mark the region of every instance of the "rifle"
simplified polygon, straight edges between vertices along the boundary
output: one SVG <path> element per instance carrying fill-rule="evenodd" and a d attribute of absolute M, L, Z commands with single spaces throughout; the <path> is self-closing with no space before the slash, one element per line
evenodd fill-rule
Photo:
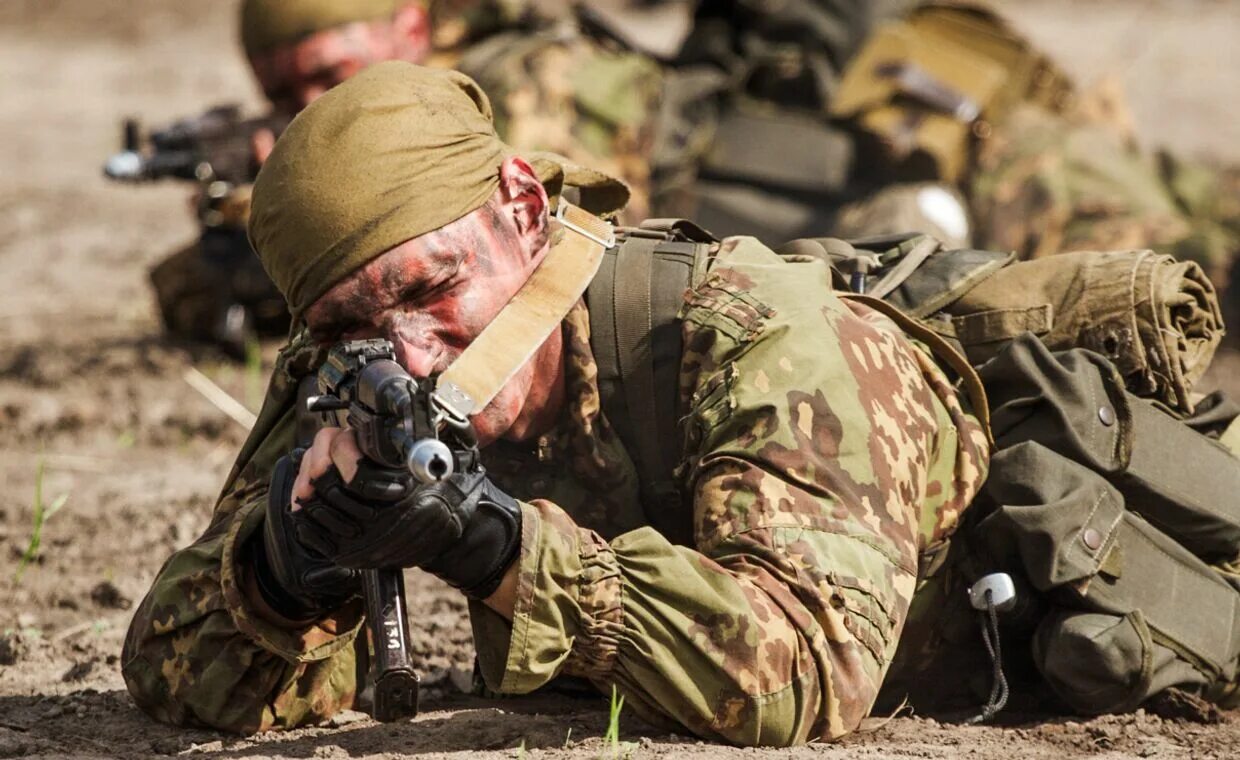
<path fill-rule="evenodd" d="M 479 452 L 471 424 L 438 404 L 432 380 L 412 378 L 396 361 L 392 343 L 381 339 L 342 342 L 333 348 L 317 374 L 317 395 L 306 398 L 302 412 L 316 414 L 322 424 L 352 428 L 362 453 L 371 460 L 392 468 L 406 468 L 421 484 L 442 480 L 457 472 L 472 473 L 481 471 Z M 370 676 L 374 687 L 373 718 L 384 722 L 414 717 L 418 708 L 418 679 L 408 655 L 409 632 L 402 568 L 363 570 L 366 615 L 374 652 Z"/>
<path fill-rule="evenodd" d="M 220 181 L 235 185 L 251 182 L 260 168 L 253 153 L 252 138 L 259 130 L 269 130 L 278 137 L 292 119 L 280 113 L 258 118 L 242 119 L 237 105 L 224 105 L 212 108 L 198 116 L 177 121 L 166 127 L 143 136 L 141 126 L 136 119 L 126 119 L 123 126 L 123 150 L 109 158 L 104 167 L 104 174 L 111 179 L 130 182 L 152 181 L 168 177 L 205 183 Z"/>
<path fill-rule="evenodd" d="M 257 335 L 286 333 L 289 319 L 283 298 L 269 279 L 246 239 L 245 222 L 249 208 L 249 187 L 259 168 L 252 146 L 253 135 L 261 129 L 280 135 L 292 118 L 281 114 L 243 120 L 236 105 L 214 107 L 199 116 L 181 120 L 146 135 L 135 118 L 124 121 L 123 151 L 112 156 L 104 165 L 104 175 L 116 181 L 135 183 L 171 178 L 197 183 L 196 213 L 203 229 L 195 250 L 172 255 L 151 273 L 166 328 L 175 335 L 214 342 L 237 359 L 244 358 L 248 341 Z"/>

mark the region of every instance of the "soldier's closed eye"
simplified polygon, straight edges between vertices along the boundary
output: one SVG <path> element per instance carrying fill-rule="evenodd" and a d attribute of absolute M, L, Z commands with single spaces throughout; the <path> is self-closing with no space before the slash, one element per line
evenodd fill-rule
<path fill-rule="evenodd" d="M 446 269 L 424 279 L 420 279 L 409 283 L 401 289 L 398 300 L 402 304 L 407 306 L 413 304 L 424 303 L 450 290 L 461 281 L 458 276 L 460 269 L 460 261 L 458 260 L 455 266 Z"/>

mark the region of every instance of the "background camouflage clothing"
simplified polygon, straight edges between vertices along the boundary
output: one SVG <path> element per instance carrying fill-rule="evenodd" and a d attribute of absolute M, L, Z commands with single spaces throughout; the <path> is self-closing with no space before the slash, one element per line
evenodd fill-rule
<path fill-rule="evenodd" d="M 586 307 L 579 306 L 565 319 L 567 403 L 559 428 L 523 451 L 507 447 L 488 452 L 496 479 L 524 501 L 518 596 L 512 624 L 478 604 L 471 610 L 484 678 L 495 691 L 524 694 L 564 672 L 588 677 L 600 686 L 615 683 L 642 715 L 737 744 L 783 744 L 844 735 L 869 713 L 900 638 L 925 552 L 949 536 L 986 475 L 986 437 L 927 350 L 905 338 L 888 318 L 830 292 L 830 273 L 820 260 L 785 261 L 750 237 L 725 240 L 704 283 L 688 293 L 681 311 L 685 338 L 680 387 L 686 415 L 680 479 L 689 502 L 682 519 L 693 524 L 693 546 L 677 546 L 644 524 L 633 465 L 601 412 Z M 353 645 L 359 613 L 351 606 L 305 628 L 279 627 L 260 616 L 248 600 L 242 546 L 260 522 L 271 465 L 293 442 L 292 388 L 317 359 L 314 348 L 297 341 L 281 355 L 263 413 L 227 484 L 210 529 L 196 544 L 172 556 L 136 614 L 126 642 L 122 670 L 138 704 L 159 719 L 249 731 L 319 720 L 352 703 L 356 689 Z"/>
<path fill-rule="evenodd" d="M 583 34 L 569 23 L 558 28 L 533 32 L 511 31 L 492 36 L 467 49 L 453 67 L 473 77 L 491 99 L 496 129 L 503 141 L 520 150 L 555 152 L 580 164 L 623 179 L 633 191 L 623 217 L 633 224 L 649 216 L 649 158 L 662 81 L 661 69 L 653 60 Z"/>
<path fill-rule="evenodd" d="M 891 192 L 905 183 L 937 182 L 965 199 L 973 234 L 953 240 L 987 250 L 1016 251 L 1023 259 L 1075 250 L 1151 249 L 1200 263 L 1221 292 L 1227 288 L 1240 238 L 1240 169 L 1205 166 L 1164 152 L 1153 154 L 1139 149 L 1121 95 L 1104 88 L 1074 95 L 1071 85 L 1044 56 L 981 3 L 936 2 L 832 3 L 798 0 L 776 4 L 735 1 L 700 5 L 696 28 L 666 80 L 696 82 L 702 91 L 663 109 L 681 118 L 660 121 L 660 146 L 677 146 L 676 156 L 655 155 L 678 169 L 656 177 L 654 216 L 690 216 L 718 234 L 762 234 L 774 242 L 829 233 L 857 237 L 914 231 L 943 235 L 939 220 L 918 205 L 916 192 Z M 903 65 L 934 78 L 945 57 L 984 55 L 1000 40 L 1011 49 L 1008 60 L 999 55 L 995 71 L 974 71 L 973 76 L 1005 82 L 976 103 L 982 110 L 955 124 L 954 138 L 919 144 L 919 131 L 930 118 L 943 119 L 944 108 L 890 83 L 895 75 L 861 69 L 862 64 Z M 893 27 L 904 37 L 908 58 L 866 55 L 867 45 Z M 841 92 L 852 74 L 868 82 L 846 112 L 839 112 Z M 943 36 L 947 18 L 965 17 L 973 35 Z M 870 118 L 876 111 L 895 112 L 882 132 Z M 1044 73 L 1027 87 L 1030 66 Z M 735 140 L 731 124 L 746 127 Z M 693 138 L 665 139 L 665 131 Z M 807 143 L 815 122 L 820 134 Z"/>
<path fill-rule="evenodd" d="M 1032 105 L 1018 109 L 993 135 L 980 143 L 974 173 L 968 185 L 977 232 L 974 244 L 982 248 L 1016 251 L 1021 258 L 1033 258 L 1065 251 L 1149 248 L 1200 264 L 1220 288 L 1226 285 L 1230 260 L 1240 246 L 1240 217 L 1237 172 L 1215 170 L 1165 154 L 1143 155 L 1118 123 L 1091 119 L 1079 111 L 1058 116 Z"/>

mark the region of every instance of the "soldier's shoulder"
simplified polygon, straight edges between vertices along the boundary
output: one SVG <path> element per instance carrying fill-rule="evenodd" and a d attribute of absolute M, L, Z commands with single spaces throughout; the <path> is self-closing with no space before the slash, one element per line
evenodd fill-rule
<path fill-rule="evenodd" d="M 753 236 L 728 237 L 720 242 L 698 284 L 687 293 L 681 316 L 699 339 L 739 348 L 755 356 L 765 355 L 765 350 L 788 342 L 814 344 L 845 307 L 833 289 L 830 268 L 822 259 L 782 255 Z M 701 333 L 712 333 L 714 337 L 706 340 Z"/>
<path fill-rule="evenodd" d="M 782 254 L 763 241 L 751 236 L 734 236 L 723 239 L 710 261 L 706 281 L 730 280 L 745 288 L 750 296 L 768 302 L 772 305 L 817 302 L 827 298 L 834 299 L 830 267 L 824 257 Z"/>
<path fill-rule="evenodd" d="M 520 29 L 504 31 L 480 40 L 461 52 L 456 67 L 479 82 L 494 101 L 513 89 L 534 86 L 577 96 L 590 92 L 609 93 L 613 98 L 626 96 L 624 88 L 635 85 L 647 87 L 658 82 L 662 68 L 650 57 L 585 33 L 570 22 L 536 29 Z"/>

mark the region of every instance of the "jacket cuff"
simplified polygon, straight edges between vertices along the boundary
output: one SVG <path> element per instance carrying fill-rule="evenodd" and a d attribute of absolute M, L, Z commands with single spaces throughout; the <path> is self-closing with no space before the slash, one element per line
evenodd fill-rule
<path fill-rule="evenodd" d="M 471 617 L 481 673 L 488 688 L 500 693 L 523 694 L 543 686 L 562 672 L 595 680 L 605 680 L 615 664 L 622 625 L 622 578 L 612 548 L 598 535 L 575 524 L 558 506 L 543 500 L 522 504 L 522 543 L 519 558 L 517 597 L 511 624 L 481 603 L 471 603 Z"/>
<path fill-rule="evenodd" d="M 242 549 L 260 527 L 264 512 L 264 497 L 242 506 L 233 519 L 224 540 L 221 561 L 221 584 L 226 607 L 238 630 L 262 648 L 275 654 L 290 662 L 303 663 L 327 659 L 351 645 L 364 620 L 361 600 L 353 600 L 332 613 L 308 623 L 283 620 L 247 589 L 249 571 Z"/>

